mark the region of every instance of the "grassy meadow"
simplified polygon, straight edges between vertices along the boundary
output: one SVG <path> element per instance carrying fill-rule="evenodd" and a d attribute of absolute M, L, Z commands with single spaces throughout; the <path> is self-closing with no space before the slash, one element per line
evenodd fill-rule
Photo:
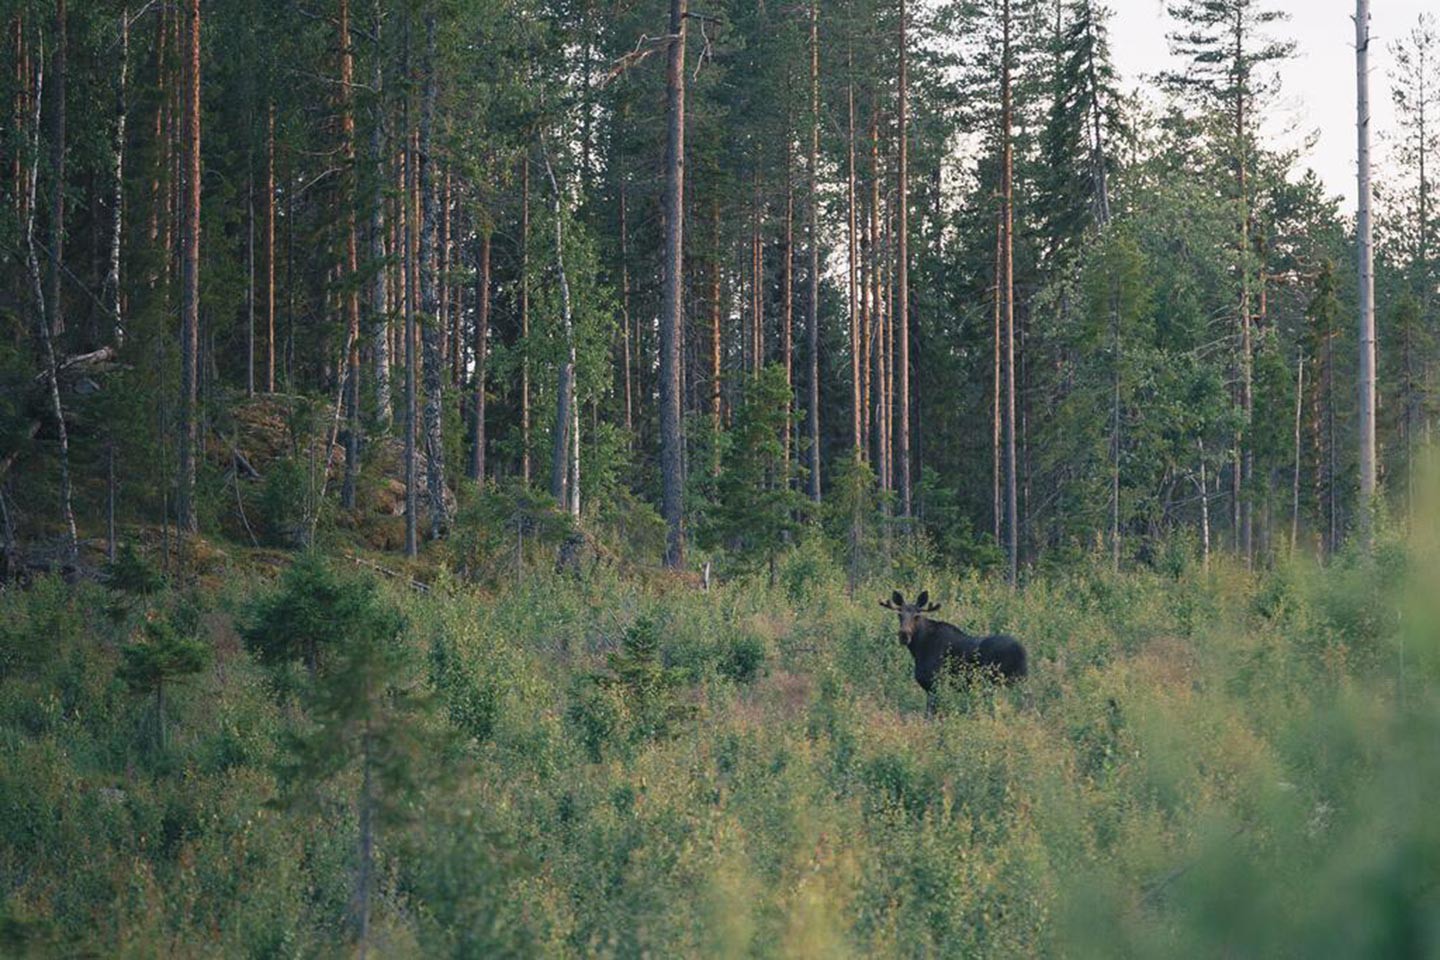
<path fill-rule="evenodd" d="M 593 570 L 579 578 L 534 573 L 517 586 L 478 588 L 440 574 L 423 591 L 312 557 L 307 578 L 238 568 L 184 593 L 145 583 L 138 560 L 108 588 L 44 582 L 0 595 L 0 954 L 19 956 L 351 956 L 361 796 L 373 799 L 374 866 L 367 948 L 384 957 L 606 956 L 625 957 L 1440 956 L 1440 593 L 1434 526 L 1320 566 L 1302 560 L 1252 575 L 1225 561 L 1116 575 L 1097 564 L 1034 580 L 1019 591 L 900 558 L 892 575 L 847 595 L 843 574 L 817 540 L 784 555 L 775 578 L 720 584 L 706 594 L 687 582 Z M 1029 645 L 1032 677 L 1018 689 L 948 690 L 939 719 L 928 721 L 893 619 L 875 600 L 894 585 L 929 589 L 947 618 L 974 631 L 1008 630 Z M 306 692 L 307 686 L 367 668 L 342 658 L 347 636 L 330 637 L 316 675 L 262 647 L 266 621 L 297 632 L 309 616 L 343 634 L 348 615 L 307 605 L 328 588 L 397 617 L 383 678 L 360 717 Z M 159 619 L 204 645 L 204 667 L 168 683 L 159 705 L 126 654 Z"/>

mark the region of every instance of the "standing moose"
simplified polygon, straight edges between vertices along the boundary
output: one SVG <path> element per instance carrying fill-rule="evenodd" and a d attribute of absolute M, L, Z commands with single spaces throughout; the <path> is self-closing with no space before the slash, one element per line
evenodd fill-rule
<path fill-rule="evenodd" d="M 913 654 L 915 680 L 927 693 L 927 716 L 934 715 L 936 704 L 936 686 L 942 672 L 953 676 L 973 671 L 983 672 L 1003 682 L 1017 681 L 1027 675 L 1027 658 L 1025 649 L 1019 641 L 1009 635 L 972 636 L 952 624 L 932 619 L 926 615 L 937 611 L 940 605 L 929 603 L 928 592 L 922 591 L 913 603 L 907 603 L 899 590 L 893 592 L 890 601 L 880 600 L 881 607 L 897 611 L 900 623 L 899 640 Z"/>

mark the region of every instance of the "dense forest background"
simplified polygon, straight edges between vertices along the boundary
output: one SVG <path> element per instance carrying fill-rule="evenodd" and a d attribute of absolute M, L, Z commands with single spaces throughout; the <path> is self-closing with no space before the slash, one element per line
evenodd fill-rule
<path fill-rule="evenodd" d="M 1291 154 L 1267 146 L 1288 24 L 1261 0 L 1169 0 L 1175 71 L 1128 95 L 1110 58 L 1105 5 L 1087 0 L 130 0 L 0 0 L 0 937 L 3 956 L 1332 957 L 1440 955 L 1440 591 L 1436 203 L 1440 44 L 1433 16 L 1390 38 L 1394 74 L 1371 77 L 1372 97 L 1394 97 L 1397 127 L 1377 131 L 1373 232 Z M 966 630 L 1023 641 L 1031 673 L 1015 686 L 957 676 L 930 717 L 882 598 L 898 587 Z M 1370 497 L 1362 313 L 1370 252 L 1378 330 L 1378 497 Z"/>
<path fill-rule="evenodd" d="M 1088 2 L 936 3 L 813 3 L 808 6 L 567 3 L 233 4 L 6 3 L 4 239 L 3 472 L 7 556 L 114 524 L 302 543 L 347 515 L 404 514 L 408 528 L 374 544 L 410 550 L 475 524 L 460 517 L 490 490 L 492 511 L 528 512 L 527 491 L 544 493 L 594 534 L 670 522 L 669 562 L 691 549 L 754 556 L 825 502 L 850 501 L 851 544 L 916 531 L 956 563 L 1028 569 L 1064 563 L 1099 545 L 1127 564 L 1182 540 L 1195 552 L 1226 548 L 1261 562 L 1295 549 L 1331 553 L 1357 518 L 1355 243 L 1350 221 L 1316 178 L 1256 135 L 1278 93 L 1274 64 L 1292 53 L 1283 17 L 1250 0 L 1173 3 L 1170 43 L 1186 65 L 1142 104 L 1124 95 L 1110 60 L 1104 6 Z M 1382 133 L 1376 228 L 1381 483 L 1392 506 L 1410 497 L 1410 464 L 1436 418 L 1434 150 L 1439 61 L 1432 17 L 1393 42 L 1399 127 Z M 666 135 L 677 78 L 683 107 L 679 217 L 668 214 L 676 169 Z"/>

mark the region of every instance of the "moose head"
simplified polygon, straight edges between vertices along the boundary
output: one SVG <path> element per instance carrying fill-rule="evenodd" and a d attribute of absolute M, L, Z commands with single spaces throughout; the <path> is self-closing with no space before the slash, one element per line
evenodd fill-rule
<path fill-rule="evenodd" d="M 925 614 L 932 613 L 941 608 L 939 603 L 929 603 L 928 591 L 922 591 L 913 603 L 907 603 L 899 590 L 892 592 L 891 599 L 879 601 L 882 607 L 896 611 L 900 620 L 899 640 L 902 645 L 909 647 L 913 641 Z"/>

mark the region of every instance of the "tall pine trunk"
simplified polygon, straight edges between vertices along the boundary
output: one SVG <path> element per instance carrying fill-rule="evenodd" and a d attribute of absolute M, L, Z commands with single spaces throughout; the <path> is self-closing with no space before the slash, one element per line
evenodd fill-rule
<path fill-rule="evenodd" d="M 353 100 L 353 55 L 349 25 L 349 0 L 339 0 L 338 23 L 338 39 L 340 43 L 340 85 L 342 152 L 345 168 L 342 202 L 345 206 L 345 290 L 346 336 L 345 407 L 347 428 L 345 450 L 346 457 L 341 502 L 346 509 L 354 508 L 360 463 L 360 303 L 356 195 L 357 176 Z"/>
<path fill-rule="evenodd" d="M 275 393 L 276 358 L 276 298 L 275 293 L 276 271 L 276 195 L 275 160 L 275 107 L 273 102 L 268 105 L 267 122 L 266 214 L 265 231 L 266 313 L 266 393 Z"/>
<path fill-rule="evenodd" d="M 49 286 L 47 297 L 51 335 L 56 338 L 66 332 L 62 292 L 62 274 L 64 267 L 65 222 L 66 208 L 67 108 L 68 41 L 67 36 L 68 21 L 66 0 L 55 0 L 55 59 L 52 72 L 50 126 L 51 204 L 49 230 Z"/>
<path fill-rule="evenodd" d="M 387 434 L 392 427 L 392 418 L 389 290 L 385 249 L 386 225 L 385 213 L 386 151 L 383 120 L 384 112 L 383 86 L 384 82 L 383 58 L 379 52 L 383 14 L 380 0 L 376 0 L 373 16 L 373 30 L 377 49 L 372 80 L 376 102 L 376 114 L 371 134 L 371 162 L 374 169 L 374 193 L 370 200 L 370 255 L 374 272 L 370 289 L 370 335 L 374 414 L 374 427 L 379 434 Z"/>
<path fill-rule="evenodd" d="M 440 313 L 437 236 L 439 221 L 439 199 L 434 160 L 435 139 L 433 131 L 438 87 L 435 9 L 431 5 L 425 13 L 426 47 L 420 127 L 420 148 L 418 160 L 419 186 L 423 206 L 419 271 L 424 327 L 422 331 L 425 399 L 424 415 L 427 488 L 430 511 L 430 537 L 438 540 L 448 523 L 445 501 L 445 459 L 443 437 L 443 365 L 441 344 L 444 333 Z"/>
<path fill-rule="evenodd" d="M 1012 64 L 1011 59 L 1012 20 L 1010 0 L 1004 0 L 1002 8 L 1003 23 L 1002 54 L 1002 188 L 1004 227 L 1003 259 L 1005 408 L 1004 437 L 1006 469 L 1005 486 L 1005 516 L 1008 580 L 1013 585 L 1018 581 L 1018 521 L 1017 498 L 1015 326 L 1014 311 L 1013 236 Z"/>
<path fill-rule="evenodd" d="M 898 383 L 899 429 L 897 451 L 902 517 L 909 518 L 912 514 L 912 486 L 910 454 L 910 399 L 908 229 L 908 95 L 907 8 L 906 0 L 899 0 L 899 49 L 898 140 L 899 161 L 897 211 L 898 225 L 896 322 L 898 329 Z"/>
<path fill-rule="evenodd" d="M 479 245 L 476 287 L 476 313 L 473 350 L 474 361 L 471 441 L 472 445 L 470 471 L 470 477 L 483 484 L 485 473 L 486 368 L 489 330 L 492 234 L 487 225 L 483 226 Z"/>
<path fill-rule="evenodd" d="M 669 43 L 667 70 L 667 136 L 664 165 L 665 173 L 664 208 L 665 219 L 664 270 L 660 323 L 661 431 L 662 505 L 667 527 L 666 566 L 675 570 L 684 565 L 685 535 L 683 524 L 683 439 L 681 427 L 681 388 L 680 383 L 681 339 L 684 313 L 683 290 L 684 190 L 685 160 L 685 64 L 688 0 L 670 0 Z"/>
<path fill-rule="evenodd" d="M 818 174 L 820 130 L 819 65 L 819 15 L 818 0 L 810 0 L 810 46 L 811 136 L 809 166 L 809 232 L 809 293 L 807 307 L 807 340 L 809 371 L 808 381 L 809 473 L 809 492 L 812 502 L 820 503 L 821 498 L 821 470 L 819 378 L 819 304 L 820 240 L 818 222 Z"/>
<path fill-rule="evenodd" d="M 178 520 L 181 531 L 194 534 L 198 531 L 195 501 L 196 461 L 197 457 L 199 278 L 201 173 L 200 62 L 200 0 L 188 0 L 187 6 L 184 107 L 185 125 L 184 148 L 184 229 L 182 261 L 181 404 L 180 410 Z"/>

